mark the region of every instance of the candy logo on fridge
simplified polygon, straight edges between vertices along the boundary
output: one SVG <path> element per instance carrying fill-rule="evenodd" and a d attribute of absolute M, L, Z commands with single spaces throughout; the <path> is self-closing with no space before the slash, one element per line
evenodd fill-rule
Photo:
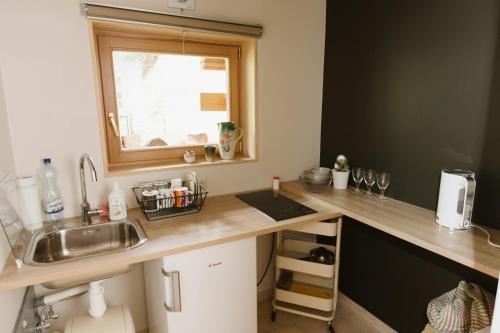
<path fill-rule="evenodd" d="M 223 264 L 222 262 L 219 262 L 215 263 L 211 263 L 207 266 L 210 268 L 214 268 L 215 267 Z"/>

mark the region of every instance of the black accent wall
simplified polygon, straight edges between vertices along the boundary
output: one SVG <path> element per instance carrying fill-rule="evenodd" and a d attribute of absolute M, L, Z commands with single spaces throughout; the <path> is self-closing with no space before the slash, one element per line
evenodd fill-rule
<path fill-rule="evenodd" d="M 392 181 L 388 191 L 389 195 L 425 208 L 436 209 L 440 172 L 444 168 L 461 168 L 476 171 L 478 182 L 473 222 L 500 229 L 500 28 L 499 23 L 500 1 L 492 0 L 471 1 L 467 0 L 328 0 L 321 149 L 321 165 L 332 167 L 337 154 L 344 153 L 351 159 L 351 165 L 392 172 Z M 340 289 L 399 332 L 421 332 L 426 321 L 425 309 L 429 300 L 455 287 L 461 279 L 479 283 L 494 293 L 497 281 L 491 278 L 363 225 L 355 221 L 346 221 L 344 228 Z"/>

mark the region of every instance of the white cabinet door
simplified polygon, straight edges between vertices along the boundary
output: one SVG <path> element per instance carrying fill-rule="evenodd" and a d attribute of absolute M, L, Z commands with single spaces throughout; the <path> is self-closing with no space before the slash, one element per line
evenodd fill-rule
<path fill-rule="evenodd" d="M 257 333 L 257 299 L 256 276 L 256 238 L 251 238 L 165 257 L 161 260 L 165 275 L 164 282 L 165 304 L 172 309 L 166 313 L 167 333 Z M 178 284 L 170 277 L 174 276 L 178 272 Z M 173 309 L 177 298 L 177 312 Z"/>

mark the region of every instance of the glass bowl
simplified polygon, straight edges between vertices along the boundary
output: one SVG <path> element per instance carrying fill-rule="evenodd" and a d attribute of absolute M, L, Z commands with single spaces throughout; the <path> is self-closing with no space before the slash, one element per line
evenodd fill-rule
<path fill-rule="evenodd" d="M 323 192 L 328 189 L 331 182 L 331 178 L 329 178 L 325 180 L 320 181 L 316 181 L 306 178 L 308 177 L 300 176 L 300 181 L 305 190 L 309 192 L 315 193 L 319 193 Z"/>

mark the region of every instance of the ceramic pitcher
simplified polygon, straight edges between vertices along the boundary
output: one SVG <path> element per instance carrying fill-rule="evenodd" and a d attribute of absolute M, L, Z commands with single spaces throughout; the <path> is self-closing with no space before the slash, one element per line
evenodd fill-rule
<path fill-rule="evenodd" d="M 243 129 L 237 127 L 234 122 L 222 122 L 218 123 L 219 133 L 219 152 L 222 160 L 229 160 L 234 158 L 235 148 L 238 141 L 242 138 L 243 134 Z M 236 135 L 239 130 L 239 136 Z"/>

